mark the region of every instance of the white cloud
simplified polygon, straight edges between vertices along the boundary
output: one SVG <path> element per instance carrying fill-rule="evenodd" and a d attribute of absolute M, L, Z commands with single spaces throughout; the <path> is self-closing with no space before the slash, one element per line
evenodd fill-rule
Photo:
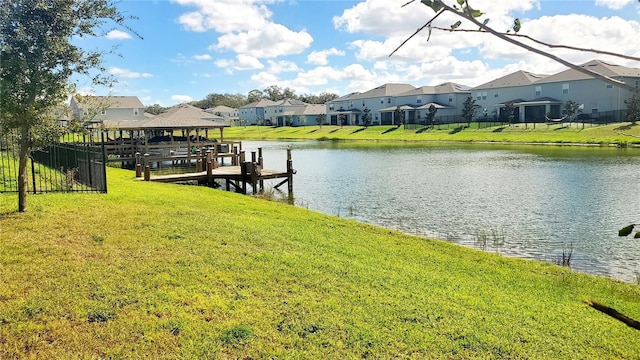
<path fill-rule="evenodd" d="M 106 38 L 108 39 L 115 40 L 123 40 L 132 39 L 132 37 L 128 33 L 118 30 L 111 30 L 106 34 Z"/>
<path fill-rule="evenodd" d="M 149 73 L 145 73 L 135 72 L 128 69 L 125 69 L 117 67 L 113 67 L 109 68 L 109 73 L 117 77 L 126 78 L 148 78 L 153 77 L 153 75 Z"/>
<path fill-rule="evenodd" d="M 244 54 L 259 58 L 267 58 L 300 53 L 310 46 L 313 40 L 310 34 L 305 30 L 295 31 L 272 21 L 272 12 L 268 9 L 267 5 L 278 0 L 256 1 L 252 0 L 217 1 L 202 0 L 172 0 L 176 3 L 197 8 L 198 10 L 181 15 L 177 20 L 186 30 L 201 32 L 212 30 L 220 34 L 217 44 L 212 45 L 211 49 L 220 50 L 230 50 L 240 54 Z"/>
<path fill-rule="evenodd" d="M 627 5 L 635 1 L 631 0 L 596 0 L 595 3 L 597 5 L 606 7 L 611 9 L 618 10 L 623 8 Z"/>
<path fill-rule="evenodd" d="M 193 99 L 191 96 L 185 95 L 173 95 L 172 94 L 171 99 L 174 103 L 175 104 L 187 103 L 193 101 Z"/>
<path fill-rule="evenodd" d="M 212 56 L 208 54 L 202 54 L 200 55 L 195 55 L 194 54 L 193 59 L 198 60 L 211 60 L 212 58 Z"/>
<path fill-rule="evenodd" d="M 238 54 L 234 60 L 228 59 L 220 59 L 214 62 L 215 66 L 225 69 L 226 74 L 232 74 L 234 70 L 244 71 L 249 70 L 258 70 L 264 68 L 264 65 L 257 58 L 247 55 L 242 54 Z"/>
<path fill-rule="evenodd" d="M 267 62 L 269 65 L 269 70 L 271 73 L 294 72 L 298 72 L 302 70 L 297 66 L 297 64 L 291 61 L 283 60 L 281 60 L 277 62 L 272 60 L 268 60 Z"/>
<path fill-rule="evenodd" d="M 245 54 L 259 58 L 269 58 L 300 53 L 310 46 L 313 40 L 310 34 L 304 30 L 297 32 L 290 30 L 282 25 L 273 23 L 267 23 L 264 28 L 235 33 L 228 33 L 223 35 L 218 38 L 218 43 L 211 47 L 216 50 L 230 50 L 240 54 Z"/>
<path fill-rule="evenodd" d="M 325 49 L 327 50 L 315 51 L 311 52 L 307 57 L 307 62 L 311 64 L 318 65 L 328 65 L 328 61 L 327 57 L 331 55 L 338 56 L 344 56 L 345 52 L 335 48 Z"/>

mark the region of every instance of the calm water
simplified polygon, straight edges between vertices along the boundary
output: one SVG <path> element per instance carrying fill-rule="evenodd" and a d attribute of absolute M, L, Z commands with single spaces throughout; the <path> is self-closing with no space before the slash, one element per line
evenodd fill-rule
<path fill-rule="evenodd" d="M 563 250 L 573 249 L 571 268 L 635 283 L 640 275 L 640 240 L 617 237 L 618 228 L 640 221 L 640 149 L 622 149 L 536 146 L 428 145 L 401 145 L 369 146 L 357 143 L 313 142 L 243 142 L 243 148 L 248 151 L 263 147 L 266 169 L 285 169 L 286 146 L 293 147 L 293 163 L 297 173 L 294 178 L 295 204 L 305 208 L 423 236 L 436 237 L 506 255 L 553 262 L 562 258 Z"/>

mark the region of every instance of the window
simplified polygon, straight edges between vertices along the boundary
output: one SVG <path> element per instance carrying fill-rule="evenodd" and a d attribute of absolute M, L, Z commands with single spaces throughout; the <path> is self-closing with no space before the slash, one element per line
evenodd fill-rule
<path fill-rule="evenodd" d="M 487 92 L 485 91 L 483 92 L 482 93 L 482 100 L 486 100 L 487 98 Z"/>
<path fill-rule="evenodd" d="M 423 103 L 422 102 L 422 96 L 420 95 L 418 95 L 416 99 L 416 103 L 419 104 Z"/>
<path fill-rule="evenodd" d="M 453 97 L 451 96 L 449 96 L 448 102 L 451 103 L 453 102 Z"/>
<path fill-rule="evenodd" d="M 362 103 L 362 107 L 365 107 L 365 103 L 364 100 Z"/>
<path fill-rule="evenodd" d="M 381 98 L 380 101 L 382 105 L 384 102 L 384 98 Z"/>
<path fill-rule="evenodd" d="M 541 92 L 542 92 L 541 86 L 536 86 L 535 89 L 535 96 L 537 96 L 537 97 L 541 96 Z"/>
<path fill-rule="evenodd" d="M 597 117 L 598 113 L 598 104 L 596 103 L 592 103 L 591 108 L 591 112 L 592 116 Z"/>
<path fill-rule="evenodd" d="M 613 87 L 613 85 L 611 84 L 606 84 L 606 89 L 612 89 Z"/>
<path fill-rule="evenodd" d="M 635 83 L 635 88 L 639 88 L 640 86 L 640 81 L 638 80 L 636 80 Z"/>
<path fill-rule="evenodd" d="M 135 108 L 133 110 L 133 114 L 134 116 L 138 116 L 139 114 L 139 109 Z"/>
<path fill-rule="evenodd" d="M 569 94 L 569 84 L 567 83 L 563 84 L 562 85 L 562 94 Z"/>
<path fill-rule="evenodd" d="M 499 93 L 500 92 L 496 91 L 494 93 L 494 98 L 498 98 L 499 97 Z"/>
<path fill-rule="evenodd" d="M 388 102 L 387 100 L 388 104 L 391 104 L 391 98 L 388 98 Z"/>
<path fill-rule="evenodd" d="M 477 92 L 476 96 L 476 100 L 481 100 L 482 98 L 482 94 L 481 92 Z"/>

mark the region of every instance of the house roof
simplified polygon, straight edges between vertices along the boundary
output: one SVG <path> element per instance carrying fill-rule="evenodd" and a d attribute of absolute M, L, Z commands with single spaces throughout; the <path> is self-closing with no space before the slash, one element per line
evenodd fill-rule
<path fill-rule="evenodd" d="M 268 99 L 262 99 L 260 100 L 240 107 L 239 109 L 254 108 L 263 108 L 274 104 L 277 103 Z"/>
<path fill-rule="evenodd" d="M 305 108 L 302 114 L 305 115 L 315 115 L 326 114 L 326 106 L 323 104 L 308 104 Z"/>
<path fill-rule="evenodd" d="M 217 128 L 230 126 L 227 123 L 223 122 L 223 118 L 209 113 L 203 110 L 188 104 L 180 104 L 171 108 L 163 113 L 148 119 L 138 121 L 118 122 L 104 122 L 105 127 L 124 129 L 183 129 L 206 128 Z"/>
<path fill-rule="evenodd" d="M 355 96 L 361 94 L 360 92 L 353 92 L 348 94 L 337 98 L 327 102 L 327 104 L 329 103 L 345 101 L 349 100 Z"/>
<path fill-rule="evenodd" d="M 434 102 L 430 102 L 432 103 L 425 104 L 421 106 L 416 108 L 416 109 L 420 110 L 429 109 L 432 105 L 437 109 L 449 109 L 454 108 L 454 107 L 442 105 Z"/>
<path fill-rule="evenodd" d="M 273 103 L 273 104 L 267 106 L 304 106 L 308 104 L 304 102 L 299 100 L 287 98 Z"/>
<path fill-rule="evenodd" d="M 542 79 L 546 78 L 549 75 L 544 75 L 536 74 L 520 70 L 510 74 L 491 81 L 473 88 L 472 90 L 476 90 L 496 88 L 503 88 L 508 87 L 529 85 Z"/>
<path fill-rule="evenodd" d="M 222 105 L 219 105 L 212 108 L 206 109 L 207 112 L 214 114 L 218 112 L 221 113 L 231 113 L 237 111 L 237 109 Z"/>
<path fill-rule="evenodd" d="M 356 94 L 349 98 L 349 100 L 354 99 L 363 99 L 381 97 L 391 96 L 395 96 L 415 89 L 414 85 L 406 84 L 385 84 L 370 90 L 363 93 Z"/>
<path fill-rule="evenodd" d="M 76 95 L 72 97 L 71 102 L 76 104 L 78 108 L 86 109 L 91 108 L 144 108 L 144 106 L 138 98 L 137 96 L 93 96 L 89 95 L 85 96 Z"/>
<path fill-rule="evenodd" d="M 585 68 L 605 76 L 614 78 L 625 77 L 640 77 L 640 69 L 611 64 L 598 60 L 593 60 L 579 66 Z M 538 82 L 543 83 L 548 83 L 578 80 L 593 79 L 594 77 L 578 71 L 574 69 L 568 69 L 547 77 Z"/>
<path fill-rule="evenodd" d="M 397 106 L 391 106 L 393 107 L 389 107 L 378 110 L 380 112 L 390 112 L 394 111 L 399 107 Z M 414 107 L 407 105 L 401 105 L 403 106 L 399 106 L 400 110 L 414 110 Z"/>

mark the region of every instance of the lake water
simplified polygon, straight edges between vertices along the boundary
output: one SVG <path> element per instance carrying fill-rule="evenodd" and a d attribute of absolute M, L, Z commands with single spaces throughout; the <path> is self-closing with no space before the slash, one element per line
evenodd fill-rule
<path fill-rule="evenodd" d="M 620 227 L 640 221 L 640 149 L 506 145 L 415 145 L 395 144 L 387 145 L 346 142 L 258 142 L 244 141 L 243 148 L 248 152 L 263 147 L 266 169 L 285 169 L 286 147 L 292 146 L 293 164 L 298 173 L 294 176 L 294 201 L 298 206 L 426 237 L 435 237 L 505 255 L 552 262 L 561 261 L 563 252 L 572 252 L 571 267 L 575 270 L 614 278 L 634 283 L 640 278 L 640 239 L 617 237 Z"/>

